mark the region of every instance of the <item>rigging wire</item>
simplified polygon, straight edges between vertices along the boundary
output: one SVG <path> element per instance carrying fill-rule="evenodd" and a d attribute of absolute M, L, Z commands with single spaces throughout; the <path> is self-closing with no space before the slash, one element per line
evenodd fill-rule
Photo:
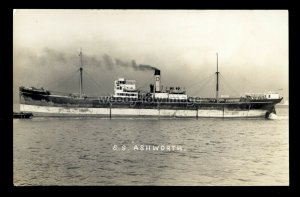
<path fill-rule="evenodd" d="M 240 95 L 238 91 L 234 88 L 231 86 L 229 82 L 226 81 L 228 80 L 225 80 L 224 76 L 220 74 L 221 77 L 223 81 L 222 84 L 224 84 L 228 86 L 231 90 L 233 90 L 234 93 L 239 96 Z"/>
<path fill-rule="evenodd" d="M 45 87 L 50 87 L 51 89 L 51 86 L 54 90 L 57 86 L 58 88 L 58 84 L 60 86 L 66 83 L 67 82 L 69 82 L 75 75 L 76 74 L 78 73 L 78 70 L 77 70 L 71 74 L 70 75 L 68 78 L 61 78 L 60 80 L 56 80 L 45 85 Z"/>
<path fill-rule="evenodd" d="M 87 72 L 84 70 L 83 69 L 83 73 L 85 73 L 89 78 L 87 79 L 89 79 L 99 86 L 103 87 L 102 86 L 102 85 L 96 81 L 93 77 L 94 76 L 92 76 Z"/>
<path fill-rule="evenodd" d="M 94 84 L 95 89 L 96 87 L 98 91 L 99 89 L 103 88 L 103 85 L 102 85 L 95 80 L 89 73 L 84 70 L 83 69 L 83 73 L 87 75 L 89 77 L 84 78 L 87 79 L 93 86 Z M 110 93 L 106 92 L 102 91 L 104 92 L 100 92 L 98 93 L 103 93 L 107 95 L 110 95 Z M 94 89 L 90 87 L 92 86 L 88 86 L 92 89 Z M 85 84 L 89 85 L 88 83 Z"/>
<path fill-rule="evenodd" d="M 206 79 L 205 83 L 204 83 L 199 87 L 198 87 L 196 92 L 194 92 L 194 94 L 198 94 L 198 93 L 203 91 L 207 86 L 209 84 L 211 84 L 213 77 L 212 79 L 213 76 L 214 75 L 211 76 L 207 78 Z"/>
<path fill-rule="evenodd" d="M 188 86 L 187 88 L 190 89 L 192 86 L 194 89 L 195 85 L 200 85 L 208 80 L 215 75 L 213 74 L 203 79 L 199 82 L 194 83 Z"/>
<path fill-rule="evenodd" d="M 213 76 L 212 80 L 209 81 L 209 86 L 204 87 L 207 88 L 205 89 L 209 88 L 207 92 L 208 92 L 208 96 L 206 97 L 209 97 L 214 98 L 216 95 L 215 96 L 216 92 L 215 88 L 216 84 L 216 80 Z"/>
<path fill-rule="evenodd" d="M 197 79 L 201 79 L 201 77 L 200 77 L 202 72 L 198 72 L 200 73 L 197 73 L 193 76 L 189 78 L 194 79 L 194 77 L 196 82 Z M 191 84 L 195 84 L 193 82 L 188 85 L 186 86 L 191 86 Z M 214 75 L 214 74 L 213 73 L 213 75 Z M 210 76 L 209 75 L 209 77 L 210 77 Z M 198 83 L 198 82 L 197 81 L 197 83 Z"/>

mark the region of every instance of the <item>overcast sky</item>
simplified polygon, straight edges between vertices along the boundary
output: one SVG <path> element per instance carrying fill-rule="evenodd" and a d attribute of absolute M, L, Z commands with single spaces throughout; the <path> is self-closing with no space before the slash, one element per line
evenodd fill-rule
<path fill-rule="evenodd" d="M 14 81 L 14 100 L 18 100 L 18 86 L 36 86 L 64 92 L 79 92 L 79 76 L 76 72 L 80 65 L 79 53 L 81 47 L 83 52 L 84 84 L 84 92 L 90 95 L 108 95 L 113 93 L 113 81 L 120 77 L 137 80 L 137 85 L 144 90 L 149 90 L 149 84 L 154 80 L 152 71 L 146 70 L 136 70 L 131 66 L 133 61 L 138 65 L 142 64 L 154 66 L 161 70 L 163 86 L 185 86 L 189 95 L 208 96 L 214 96 L 215 87 L 216 53 L 219 53 L 219 70 L 221 74 L 221 94 L 236 96 L 249 92 L 277 91 L 287 97 L 288 93 L 288 11 L 279 10 L 275 11 L 248 11 L 194 10 L 190 11 L 184 10 L 15 10 L 13 19 Z"/>

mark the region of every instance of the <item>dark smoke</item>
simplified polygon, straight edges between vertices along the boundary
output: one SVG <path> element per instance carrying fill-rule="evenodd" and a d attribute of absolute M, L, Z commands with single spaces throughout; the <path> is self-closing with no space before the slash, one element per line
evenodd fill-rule
<path fill-rule="evenodd" d="M 121 60 L 117 58 L 114 59 L 115 61 L 115 65 L 112 65 L 113 68 L 113 66 L 117 67 L 119 66 L 128 68 L 132 68 L 137 71 L 142 71 L 153 70 L 157 69 L 156 67 L 148 65 L 141 64 L 137 65 L 135 60 L 133 60 L 130 62 L 128 62 Z M 109 59 L 113 59 L 114 58 L 111 58 Z"/>
<path fill-rule="evenodd" d="M 136 60 L 132 60 L 132 66 L 134 70 L 143 70 L 141 71 L 149 70 L 153 70 L 158 69 L 156 67 L 148 65 L 141 64 L 137 65 L 135 61 Z"/>
<path fill-rule="evenodd" d="M 141 64 L 138 66 L 138 70 L 160 70 L 157 68 L 149 65 L 145 65 Z"/>
<path fill-rule="evenodd" d="M 125 61 L 118 58 L 114 58 L 106 54 L 105 53 L 102 57 L 102 59 L 99 59 L 99 57 L 91 56 L 87 55 L 83 55 L 83 63 L 84 65 L 93 66 L 99 66 L 103 67 L 103 66 L 107 69 L 112 70 L 119 67 L 131 68 L 135 70 L 136 71 L 146 71 L 158 69 L 156 67 L 149 65 L 139 64 L 137 65 L 135 60 L 129 61 Z"/>
<path fill-rule="evenodd" d="M 131 67 L 131 64 L 128 62 L 126 62 L 117 58 L 115 58 L 115 62 L 117 66 L 127 67 Z"/>
<path fill-rule="evenodd" d="M 62 92 L 76 93 L 79 89 L 79 75 L 78 71 L 81 64 L 79 52 L 72 52 L 68 51 L 64 52 L 49 48 L 44 48 L 43 50 L 37 51 L 30 50 L 26 48 L 19 48 L 14 50 L 14 100 L 18 102 L 18 89 L 20 86 L 31 87 L 33 86 L 38 88 L 43 87 L 47 89 Z M 120 77 L 124 77 L 128 79 L 136 79 L 140 84 L 138 85 L 144 85 L 144 80 L 152 78 L 152 73 L 143 72 L 149 70 L 154 69 L 154 66 L 136 64 L 135 60 L 129 60 L 118 58 L 114 58 L 107 54 L 91 55 L 83 51 L 82 60 L 83 72 L 83 80 L 84 92 L 88 95 L 110 95 L 113 91 L 113 81 Z"/>
<path fill-rule="evenodd" d="M 106 68 L 111 70 L 114 69 L 114 65 L 115 65 L 113 61 L 113 58 L 106 54 L 103 55 L 103 60 L 104 64 L 106 67 Z"/>
<path fill-rule="evenodd" d="M 93 56 L 88 54 L 83 53 L 82 59 L 83 63 L 83 67 L 94 67 L 92 66 L 101 67 L 109 70 L 113 70 L 120 67 L 130 68 L 136 71 L 146 71 L 158 69 L 155 67 L 150 65 L 140 64 L 136 64 L 136 60 L 129 61 L 125 61 L 118 58 L 114 58 L 107 54 L 97 56 Z M 72 64 L 71 65 L 79 67 L 80 63 L 80 57 L 77 56 L 77 54 L 66 54 L 59 51 L 53 50 L 54 49 L 45 48 L 39 56 L 35 54 L 28 54 L 32 59 L 35 65 L 42 66 L 56 65 L 57 67 L 61 67 Z"/>

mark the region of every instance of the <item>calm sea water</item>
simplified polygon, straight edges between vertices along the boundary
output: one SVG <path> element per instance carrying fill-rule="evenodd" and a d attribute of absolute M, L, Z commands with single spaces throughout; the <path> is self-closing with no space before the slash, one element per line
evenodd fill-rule
<path fill-rule="evenodd" d="M 254 119 L 135 119 L 121 118 L 115 119 L 81 118 L 35 118 L 26 120 L 14 119 L 13 132 L 13 153 L 14 185 L 289 185 L 289 180 L 288 107 L 277 107 L 278 120 Z M 141 150 L 134 149 L 136 144 L 140 149 L 140 145 L 171 146 L 181 147 L 183 150 Z"/>

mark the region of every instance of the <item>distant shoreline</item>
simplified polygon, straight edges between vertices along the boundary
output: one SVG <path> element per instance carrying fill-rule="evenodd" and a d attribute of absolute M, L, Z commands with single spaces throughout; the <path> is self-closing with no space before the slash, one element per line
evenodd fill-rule
<path fill-rule="evenodd" d="M 276 107 L 274 108 L 279 107 L 289 107 L 289 105 L 287 104 L 278 104 L 274 106 Z"/>

